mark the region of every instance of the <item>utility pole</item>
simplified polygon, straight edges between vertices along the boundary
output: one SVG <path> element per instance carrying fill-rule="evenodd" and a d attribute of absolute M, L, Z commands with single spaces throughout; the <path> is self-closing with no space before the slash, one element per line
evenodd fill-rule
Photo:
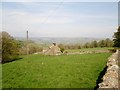
<path fill-rule="evenodd" d="M 29 48 L 28 43 L 29 45 L 28 38 L 28 31 L 26 31 L 27 36 L 26 37 L 26 41 L 27 39 L 26 44 L 26 52 L 28 56 L 29 53 Z"/>

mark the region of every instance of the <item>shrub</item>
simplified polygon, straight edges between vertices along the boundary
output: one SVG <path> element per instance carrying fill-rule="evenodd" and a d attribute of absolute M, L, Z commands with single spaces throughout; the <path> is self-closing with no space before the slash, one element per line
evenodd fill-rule
<path fill-rule="evenodd" d="M 19 59 L 19 46 L 16 40 L 6 32 L 2 32 L 2 63 L 4 63 L 9 62 L 14 60 Z"/>
<path fill-rule="evenodd" d="M 117 51 L 116 50 L 115 48 L 111 49 L 108 49 L 109 51 L 113 53 Z"/>
<path fill-rule="evenodd" d="M 65 49 L 64 48 L 60 48 L 60 51 L 63 53 Z"/>

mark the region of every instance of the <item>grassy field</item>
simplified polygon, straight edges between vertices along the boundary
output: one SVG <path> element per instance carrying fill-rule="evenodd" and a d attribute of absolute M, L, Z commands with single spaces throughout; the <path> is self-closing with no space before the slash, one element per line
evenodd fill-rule
<path fill-rule="evenodd" d="M 90 54 L 74 55 L 70 55 L 52 56 L 34 55 L 30 55 L 23 58 L 23 59 L 8 63 L 2 65 L 3 72 L 3 88 L 94 88 L 96 85 L 96 81 L 98 77 L 100 72 L 102 71 L 106 64 L 107 58 L 112 54 L 110 53 L 100 53 L 98 54 Z"/>
<path fill-rule="evenodd" d="M 76 49 L 72 49 L 66 50 L 64 51 L 71 52 L 76 52 L 87 51 L 91 51 L 100 50 L 104 50 L 113 49 L 113 47 L 108 47 L 100 48 L 96 47 L 98 48 L 88 48 Z"/>
<path fill-rule="evenodd" d="M 0 64 L 0 90 L 2 87 L 2 64 Z"/>

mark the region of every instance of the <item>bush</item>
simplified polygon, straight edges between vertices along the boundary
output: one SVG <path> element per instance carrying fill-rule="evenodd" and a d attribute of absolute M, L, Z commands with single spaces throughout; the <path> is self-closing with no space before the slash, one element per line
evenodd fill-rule
<path fill-rule="evenodd" d="M 109 51 L 113 53 L 117 51 L 116 50 L 115 48 L 111 49 L 108 49 Z"/>
<path fill-rule="evenodd" d="M 112 46 L 120 48 L 120 27 L 119 25 L 117 32 L 114 33 L 114 37 L 113 42 L 114 40 L 114 45 Z"/>
<path fill-rule="evenodd" d="M 16 60 L 17 59 L 19 59 L 19 46 L 16 40 L 6 32 L 2 32 L 2 63 L 4 63 Z"/>
<path fill-rule="evenodd" d="M 32 41 L 29 41 L 28 44 L 28 48 L 29 54 L 32 54 L 38 52 L 42 52 L 43 49 L 42 48 L 40 45 Z M 20 42 L 22 43 L 21 46 L 20 50 L 19 50 L 21 55 L 26 55 L 27 53 L 27 47 L 25 46 L 27 46 L 25 41 Z"/>
<path fill-rule="evenodd" d="M 64 48 L 60 48 L 60 51 L 63 53 L 65 49 Z"/>

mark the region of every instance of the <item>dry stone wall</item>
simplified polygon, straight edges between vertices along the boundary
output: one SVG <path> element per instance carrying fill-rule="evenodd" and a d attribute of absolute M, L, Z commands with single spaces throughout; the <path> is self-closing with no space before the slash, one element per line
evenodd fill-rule
<path fill-rule="evenodd" d="M 118 88 L 118 79 L 119 81 L 118 74 L 119 76 L 118 72 L 119 70 L 118 61 L 120 61 L 119 59 L 120 57 L 120 52 L 118 49 L 117 52 L 112 55 L 108 60 L 107 63 L 107 67 L 108 67 L 106 72 L 102 79 L 103 79 L 103 82 L 102 82 L 98 84 L 99 86 L 98 90 L 99 89 L 106 88 Z"/>
<path fill-rule="evenodd" d="M 85 51 L 73 52 L 67 52 L 67 53 L 65 52 L 63 53 L 68 55 L 73 54 L 86 54 L 99 53 L 107 53 L 111 51 L 107 50 L 95 50 L 93 51 Z"/>

